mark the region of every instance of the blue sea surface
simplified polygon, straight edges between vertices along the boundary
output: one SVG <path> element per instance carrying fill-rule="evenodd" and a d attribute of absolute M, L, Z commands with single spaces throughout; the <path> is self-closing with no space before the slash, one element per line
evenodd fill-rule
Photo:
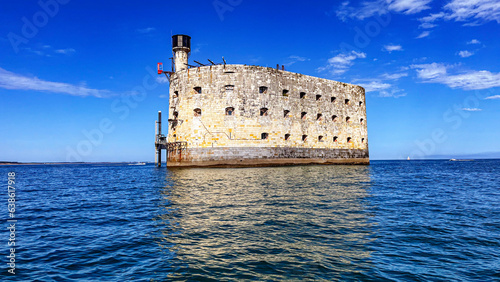
<path fill-rule="evenodd" d="M 180 169 L 157 168 L 152 164 L 140 166 L 118 164 L 44 165 L 0 166 L 0 177 L 4 192 L 0 194 L 1 217 L 5 219 L 0 233 L 1 259 L 1 281 L 279 281 L 283 280 L 364 281 L 500 281 L 500 160 L 450 161 L 433 161 L 374 161 L 368 166 L 306 166 L 224 169 L 218 168 Z M 8 210 L 7 180 L 9 171 L 16 172 L 16 275 L 8 273 Z"/>

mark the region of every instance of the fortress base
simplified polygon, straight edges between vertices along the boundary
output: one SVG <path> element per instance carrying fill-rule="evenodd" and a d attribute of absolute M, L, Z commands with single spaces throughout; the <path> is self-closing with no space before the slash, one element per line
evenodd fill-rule
<path fill-rule="evenodd" d="M 225 147 L 223 148 L 193 148 L 175 152 L 169 152 L 167 159 L 167 167 L 245 167 L 268 166 L 300 165 L 313 164 L 342 164 L 365 165 L 369 164 L 368 154 L 366 150 L 354 149 L 329 149 L 309 148 L 257 147 L 259 148 L 239 147 Z"/>

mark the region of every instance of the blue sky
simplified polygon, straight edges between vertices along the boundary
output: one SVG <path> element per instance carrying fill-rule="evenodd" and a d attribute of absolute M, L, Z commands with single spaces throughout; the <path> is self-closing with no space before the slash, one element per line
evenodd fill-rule
<path fill-rule="evenodd" d="M 183 33 L 192 36 L 191 60 L 220 62 L 223 55 L 229 63 L 260 65 L 272 67 L 282 63 L 290 71 L 361 85 L 366 88 L 370 155 L 372 159 L 393 159 L 474 156 L 500 156 L 500 36 L 500 2 L 493 0 L 455 0 L 443 1 L 421 0 L 311 1 L 260 1 L 238 0 L 192 1 L 113 1 L 43 0 L 39 1 L 3 1 L 0 6 L 0 161 L 154 161 L 154 124 L 158 110 L 168 112 L 168 82 L 154 74 L 157 62 L 167 63 L 171 53 L 171 34 Z"/>

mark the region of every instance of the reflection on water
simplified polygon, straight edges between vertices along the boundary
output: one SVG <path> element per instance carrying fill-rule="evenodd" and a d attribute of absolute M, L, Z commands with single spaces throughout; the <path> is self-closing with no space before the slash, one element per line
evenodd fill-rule
<path fill-rule="evenodd" d="M 224 278 L 237 280 L 246 279 L 319 279 L 366 278 L 366 272 L 370 267 L 370 252 L 366 246 L 372 235 L 370 216 L 366 211 L 366 207 L 370 180 L 368 166 L 304 166 L 293 167 L 230 169 L 180 169 L 167 171 L 167 185 L 163 191 L 163 213 L 159 218 L 164 224 L 158 243 L 163 247 L 174 253 L 173 272 L 169 277 L 187 280 Z"/>

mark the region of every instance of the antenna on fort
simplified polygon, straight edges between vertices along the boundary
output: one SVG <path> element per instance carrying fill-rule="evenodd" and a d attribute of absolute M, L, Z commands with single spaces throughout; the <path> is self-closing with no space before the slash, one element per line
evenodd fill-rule
<path fill-rule="evenodd" d="M 206 66 L 206 65 L 195 60 L 193 61 L 201 66 Z"/>
<path fill-rule="evenodd" d="M 223 62 L 224 64 L 224 68 L 226 64 L 226 61 L 224 57 L 222 57 Z"/>
<path fill-rule="evenodd" d="M 208 59 L 207 59 L 212 65 L 216 65 L 212 60 Z"/>

